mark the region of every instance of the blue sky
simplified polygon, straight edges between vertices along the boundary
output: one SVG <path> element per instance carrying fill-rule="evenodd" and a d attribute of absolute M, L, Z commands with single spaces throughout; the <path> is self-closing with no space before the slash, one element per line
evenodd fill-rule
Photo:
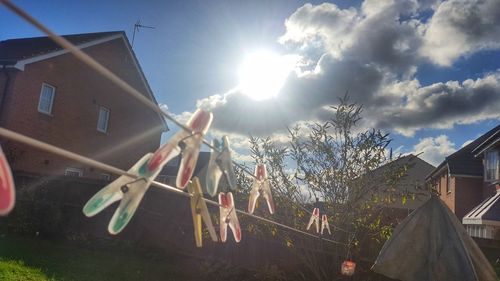
<path fill-rule="evenodd" d="M 499 124 L 500 102 L 487 102 L 483 105 L 475 101 L 500 99 L 500 46 L 497 42 L 500 35 L 500 19 L 496 18 L 484 23 L 471 22 L 475 15 L 464 14 L 461 10 L 474 11 L 486 20 L 500 8 L 494 0 L 483 2 L 469 1 L 470 7 L 462 7 L 454 0 L 441 2 L 429 0 L 417 3 L 411 0 L 397 1 L 333 1 L 327 4 L 317 1 L 112 1 L 19 1 L 14 2 L 59 34 L 68 34 L 117 30 L 124 30 L 131 41 L 134 22 L 139 21 L 156 29 L 143 29 L 136 36 L 134 49 L 158 101 L 168 106 L 169 111 L 181 118 L 194 110 L 197 103 L 214 110 L 216 119 L 215 128 L 220 132 L 238 133 L 241 140 L 247 133 L 262 134 L 279 133 L 283 126 L 303 121 L 322 120 L 325 106 L 332 103 L 348 89 L 355 100 L 365 104 L 368 126 L 374 126 L 390 132 L 394 140 L 393 147 L 407 153 L 424 151 L 423 158 L 435 164 L 463 144 Z M 298 54 L 313 68 L 322 69 L 319 73 L 293 77 L 287 80 L 284 89 L 276 99 L 265 101 L 266 105 L 251 101 L 264 116 L 270 104 L 280 104 L 283 97 L 296 100 L 284 105 L 300 113 L 284 113 L 272 119 L 281 119 L 280 124 L 270 124 L 267 131 L 245 121 L 236 124 L 222 121 L 238 111 L 238 105 L 249 102 L 239 93 L 233 90 L 238 83 L 238 68 L 247 54 L 259 49 L 268 49 L 280 54 Z M 44 35 L 4 8 L 0 7 L 0 40 Z M 296 108 L 304 103 L 303 96 L 310 91 L 311 107 Z M 336 77 L 348 77 L 341 84 Z M 459 84 L 438 84 L 457 80 Z M 333 92 L 320 94 L 326 87 Z M 242 113 L 241 119 L 252 119 Z M 300 30 L 300 35 L 294 34 L 292 30 Z M 462 83 L 471 78 L 474 83 Z"/>

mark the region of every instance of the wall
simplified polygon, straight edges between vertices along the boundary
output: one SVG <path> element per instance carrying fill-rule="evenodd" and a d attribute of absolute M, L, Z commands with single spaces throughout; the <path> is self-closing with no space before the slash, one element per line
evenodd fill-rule
<path fill-rule="evenodd" d="M 463 217 L 475 207 L 482 202 L 482 178 L 455 177 L 456 196 L 455 203 L 456 206 L 455 213 L 461 222 Z"/>
<path fill-rule="evenodd" d="M 437 179 L 436 180 L 437 186 L 434 187 L 440 192 L 440 198 L 450 209 L 454 214 L 456 209 L 455 200 L 456 193 L 455 182 L 455 178 L 453 177 L 449 177 L 447 173 L 448 171 L 446 168 L 443 173 L 439 174 Z M 450 186 L 450 192 L 447 192 L 447 187 L 448 183 Z"/>
<path fill-rule="evenodd" d="M 15 81 L 12 90 L 6 98 L 6 102 L 2 116 L 1 125 L 15 131 L 83 155 L 96 159 L 126 170 L 145 153 L 153 151 L 158 147 L 163 127 L 157 114 L 124 93 L 105 79 L 78 61 L 70 53 L 28 65 L 24 72 L 20 72 Z M 100 172 L 92 169 L 16 143 L 9 142 L 3 145 L 9 148 L 9 159 L 14 170 L 46 174 L 61 174 L 67 166 L 83 168 L 85 176 L 97 177 Z M 121 38 L 83 50 L 141 92 L 146 94 L 146 90 Z M 56 87 L 56 91 L 51 116 L 41 113 L 37 110 L 41 88 L 43 81 Z M 101 105 L 110 109 L 110 116 L 107 134 L 96 130 L 99 109 Z"/>
<path fill-rule="evenodd" d="M 18 199 L 13 212 L 6 218 L 0 216 L 0 232 L 17 232 L 33 235 L 37 232 L 41 237 L 53 239 L 59 238 L 76 240 L 85 243 L 95 243 L 95 241 L 104 241 L 110 243 L 122 242 L 143 249 L 152 249 L 174 255 L 180 254 L 199 258 L 214 257 L 226 260 L 244 268 L 258 268 L 268 263 L 294 267 L 301 262 L 287 248 L 281 244 L 283 240 L 274 238 L 270 239 L 261 238 L 246 231 L 246 222 L 255 223 L 255 220 L 243 216 L 239 216 L 243 231 L 241 243 L 235 243 L 229 229 L 227 243 L 212 242 L 206 232 L 204 235 L 203 248 L 196 248 L 193 232 L 193 222 L 188 198 L 155 188 L 149 189 L 132 219 L 124 230 L 117 235 L 112 235 L 107 232 L 107 226 L 118 204 L 113 204 L 92 218 L 85 217 L 82 212 L 83 205 L 108 182 L 99 180 L 65 177 L 43 178 L 27 174 L 16 173 L 15 178 Z M 217 207 L 208 205 L 216 232 L 220 232 L 217 219 L 219 212 Z M 320 240 L 304 238 L 305 242 L 312 241 L 326 249 Z"/>

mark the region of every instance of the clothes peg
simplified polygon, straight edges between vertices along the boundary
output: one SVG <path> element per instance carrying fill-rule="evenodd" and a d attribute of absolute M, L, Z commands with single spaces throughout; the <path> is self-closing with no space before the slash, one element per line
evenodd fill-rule
<path fill-rule="evenodd" d="M 211 237 L 212 241 L 216 242 L 218 241 L 216 233 L 205 202 L 203 199 L 203 195 L 202 191 L 198 177 L 194 177 L 187 187 L 189 193 L 193 196 L 190 198 L 190 202 L 193 220 L 194 228 L 194 234 L 197 247 L 202 247 L 202 220 L 207 228 Z"/>
<path fill-rule="evenodd" d="M 14 182 L 11 170 L 9 165 L 2 150 L 0 146 L 0 215 L 3 216 L 8 214 L 13 208 L 15 204 L 15 189 Z"/>
<path fill-rule="evenodd" d="M 350 260 L 345 260 L 341 265 L 341 274 L 347 276 L 352 276 L 355 272 L 356 267 L 356 263 L 354 261 Z"/>
<path fill-rule="evenodd" d="M 235 209 L 233 196 L 231 192 L 225 193 L 219 193 L 220 215 L 220 231 L 221 241 L 225 243 L 227 236 L 227 226 L 229 225 L 233 233 L 234 238 L 237 243 L 241 241 L 241 237 L 242 235 L 240 226 L 238 218 L 236 213 L 236 209 Z"/>
<path fill-rule="evenodd" d="M 307 226 L 307 230 L 309 230 L 314 221 L 316 228 L 316 232 L 319 233 L 319 208 L 314 208 L 311 217 Z"/>
<path fill-rule="evenodd" d="M 261 195 L 263 196 L 267 203 L 269 211 L 273 215 L 275 211 L 275 208 L 267 174 L 267 172 L 265 164 L 258 164 L 255 168 L 255 176 L 250 193 L 248 211 L 251 214 L 253 214 L 258 197 Z"/>
<path fill-rule="evenodd" d="M 212 119 L 212 113 L 198 109 L 191 117 L 188 122 L 187 127 L 193 131 L 189 132 L 182 130 L 175 134 L 167 143 L 163 145 L 154 153 L 149 153 L 142 157 L 128 172 L 129 174 L 136 175 L 137 178 L 126 176 L 122 176 L 106 186 L 92 197 L 86 204 L 83 209 L 84 214 L 88 217 L 92 217 L 114 202 L 121 200 L 120 204 L 113 216 L 108 226 L 108 231 L 112 234 L 116 234 L 122 231 L 131 219 L 144 195 L 153 181 L 161 171 L 165 164 L 181 152 L 179 145 L 181 143 L 187 143 L 183 152 L 183 157 L 179 171 L 177 181 L 182 175 L 182 183 L 187 178 L 186 184 L 192 174 L 192 167 L 196 164 L 199 148 L 199 144 L 195 146 L 191 137 L 201 143 L 202 135 L 207 130 L 211 123 Z"/>
<path fill-rule="evenodd" d="M 126 175 L 121 176 L 117 179 L 103 188 L 90 199 L 83 208 L 83 212 L 87 217 L 91 217 L 100 212 L 108 206 L 117 201 L 121 201 L 112 218 L 108 226 L 109 233 L 114 234 L 121 232 L 128 223 L 135 212 L 146 191 L 147 191 L 151 183 L 161 170 L 161 168 L 151 172 L 147 169 L 149 160 L 152 159 L 153 153 L 148 153 L 139 160 L 128 172 L 139 177 L 135 179 Z"/>
<path fill-rule="evenodd" d="M 326 214 L 323 214 L 322 216 L 321 233 L 322 236 L 325 229 L 329 231 L 328 232 L 331 236 L 331 233 L 328 221 L 327 216 Z"/>
<path fill-rule="evenodd" d="M 227 136 L 222 136 L 222 142 L 220 142 L 216 139 L 212 140 L 212 144 L 219 152 L 212 149 L 208 166 L 207 171 L 207 176 L 206 185 L 207 191 L 212 197 L 217 194 L 218 184 L 223 173 L 225 175 L 231 190 L 236 190 L 236 178 L 231 157 L 231 152 L 229 146 L 229 141 Z"/>
<path fill-rule="evenodd" d="M 187 128 L 191 129 L 191 132 L 187 132 L 186 130 L 182 130 L 177 133 L 165 144 L 156 151 L 147 166 L 148 170 L 152 171 L 164 166 L 168 161 L 176 156 L 180 153 L 182 155 L 179 169 L 176 181 L 176 186 L 181 189 L 184 189 L 188 183 L 194 171 L 198 157 L 201 143 L 202 143 L 204 134 L 207 132 L 211 124 L 213 116 L 211 112 L 198 109 L 190 118 L 186 125 Z"/>

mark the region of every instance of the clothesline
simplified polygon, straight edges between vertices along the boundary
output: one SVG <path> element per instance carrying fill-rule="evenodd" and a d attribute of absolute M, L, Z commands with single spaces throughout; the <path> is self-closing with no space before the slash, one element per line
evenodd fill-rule
<path fill-rule="evenodd" d="M 81 163 L 87 165 L 112 173 L 137 179 L 137 175 L 129 173 L 121 169 L 84 156 L 55 146 L 18 133 L 4 128 L 0 127 L 0 136 L 46 151 Z M 276 225 L 288 230 L 331 243 L 348 246 L 348 244 L 318 236 L 275 221 L 251 214 L 245 211 L 234 208 L 236 212 L 268 223 Z M 154 181 L 153 180 L 152 185 L 170 192 L 186 197 L 191 197 L 192 195 L 169 185 Z M 221 207 L 219 203 L 203 197 L 204 202 L 214 206 Z"/>
<path fill-rule="evenodd" d="M 71 53 L 78 59 L 112 82 L 130 95 L 154 111 L 163 116 L 185 131 L 191 132 L 191 129 L 190 129 L 160 108 L 160 107 L 116 75 L 87 54 L 82 51 L 76 46 L 64 38 L 56 34 L 46 27 L 40 22 L 34 18 L 29 14 L 8 0 L 0 0 L 5 6 L 22 18 L 49 36 L 52 40 Z M 313 213 L 301 204 L 283 196 L 283 197 L 297 206 L 310 215 Z M 255 175 L 249 171 L 242 165 L 233 160 L 232 162 L 248 175 L 255 178 Z M 219 150 L 206 140 L 202 139 L 204 144 L 213 150 L 219 152 Z M 332 225 L 333 228 L 348 233 L 354 233 L 334 225 Z M 275 189 L 276 191 L 281 193 L 279 190 Z"/>

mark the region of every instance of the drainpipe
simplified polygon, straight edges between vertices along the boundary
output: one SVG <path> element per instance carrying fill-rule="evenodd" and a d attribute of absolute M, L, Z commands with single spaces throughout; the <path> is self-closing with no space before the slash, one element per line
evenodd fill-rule
<path fill-rule="evenodd" d="M 2 72 L 5 76 L 6 78 L 4 86 L 2 93 L 0 97 L 0 125 L 2 122 L 2 115 L 4 106 L 4 102 L 9 86 L 11 77 L 10 76 L 8 72 L 6 66 L 8 65 L 4 64 L 2 66 Z"/>

